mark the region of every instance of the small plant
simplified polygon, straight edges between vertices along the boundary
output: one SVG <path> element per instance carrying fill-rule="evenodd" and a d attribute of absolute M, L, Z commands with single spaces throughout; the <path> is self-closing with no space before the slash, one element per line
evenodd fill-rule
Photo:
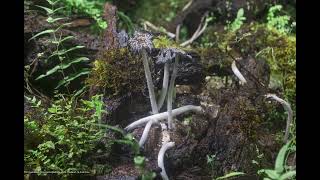
<path fill-rule="evenodd" d="M 64 172 L 85 171 L 90 174 L 93 166 L 88 155 L 93 152 L 98 142 L 103 138 L 104 132 L 93 124 L 98 123 L 99 119 L 104 112 L 100 102 L 100 95 L 95 96 L 90 100 L 81 100 L 77 105 L 74 98 L 67 97 L 63 95 L 59 94 L 54 97 L 56 98 L 49 107 L 45 107 L 41 102 L 34 97 L 32 98 L 25 96 L 27 102 L 31 104 L 32 112 L 26 112 L 24 117 L 25 137 L 25 146 L 24 153 L 25 171 L 33 171 L 40 175 L 45 175 L 44 171 L 56 171 L 64 177 L 71 175 Z M 109 144 L 104 147 L 104 152 L 108 153 L 110 150 Z"/>
<path fill-rule="evenodd" d="M 215 167 L 215 162 L 216 158 L 215 160 L 216 156 L 217 155 L 209 155 L 205 156 L 207 157 L 207 164 L 209 164 L 211 169 L 211 171 L 212 173 Z"/>
<path fill-rule="evenodd" d="M 145 157 L 141 156 L 137 156 L 135 157 L 134 158 L 135 167 L 138 169 L 139 169 L 141 175 L 141 179 L 144 180 L 151 180 L 155 178 L 156 176 L 157 175 L 153 172 L 149 172 L 151 171 L 146 170 L 146 163 L 145 165 L 146 160 Z"/>
<path fill-rule="evenodd" d="M 60 24 L 59 21 L 65 19 L 65 17 L 60 17 L 56 14 L 65 7 L 57 7 L 57 4 L 61 1 L 59 0 L 54 1 L 48 0 L 46 1 L 52 6 L 50 7 L 36 6 L 46 11 L 47 16 L 48 16 L 46 21 L 51 25 L 52 29 L 48 29 L 41 32 L 33 36 L 30 40 L 37 38 L 44 35 L 49 35 L 48 43 L 49 43 L 48 47 L 52 46 L 55 49 L 48 56 L 45 60 L 45 64 L 46 63 L 55 64 L 55 66 L 47 71 L 46 73 L 39 76 L 35 79 L 38 80 L 53 75 L 51 74 L 60 73 L 63 78 L 57 83 L 56 89 L 62 86 L 69 86 L 70 82 L 80 77 L 81 76 L 89 74 L 90 70 L 87 68 L 80 68 L 80 70 L 76 70 L 73 65 L 85 62 L 89 60 L 87 57 L 82 57 L 70 58 L 70 52 L 83 48 L 85 46 L 76 46 L 68 48 L 64 46 L 66 41 L 75 38 L 72 36 L 64 36 L 61 30 L 65 27 L 71 23 L 66 23 Z M 74 72 L 71 74 L 66 74 L 66 70 L 72 70 Z M 43 52 L 42 55 L 47 52 Z"/>
<path fill-rule="evenodd" d="M 290 33 L 295 26 L 296 23 L 294 21 L 290 26 L 290 20 L 291 20 L 290 16 L 286 15 L 276 15 L 281 12 L 282 8 L 283 8 L 282 5 L 275 5 L 271 7 L 270 6 L 267 17 L 267 27 L 270 28 L 274 28 L 280 32 L 280 33 L 284 33 L 286 34 Z"/>
<path fill-rule="evenodd" d="M 264 153 L 260 152 L 259 148 L 256 146 L 258 145 L 255 146 L 256 150 L 257 158 L 256 160 L 252 160 L 252 164 L 255 164 L 256 166 L 260 166 L 261 162 L 260 164 L 261 161 L 264 157 Z"/>
<path fill-rule="evenodd" d="M 227 26 L 227 29 L 231 30 L 233 32 L 237 31 L 241 27 L 243 23 L 246 19 L 246 17 L 244 15 L 244 9 L 242 8 L 240 8 L 237 13 L 237 16 L 233 22 Z"/>
<path fill-rule="evenodd" d="M 295 145 L 294 145 L 292 140 L 291 140 L 281 148 L 276 159 L 275 165 L 274 169 L 262 169 L 258 171 L 258 174 L 263 176 L 265 180 L 281 180 L 292 179 L 294 178 L 296 174 L 296 170 L 291 167 L 287 167 L 286 165 L 289 154 L 295 151 Z"/>
<path fill-rule="evenodd" d="M 68 12 L 72 12 L 72 11 L 79 14 L 83 14 L 82 13 L 87 15 L 96 21 L 97 25 L 97 27 L 101 30 L 105 29 L 107 27 L 107 23 L 102 17 L 103 5 L 103 1 L 99 1 L 81 0 L 63 0 L 63 2 Z"/>

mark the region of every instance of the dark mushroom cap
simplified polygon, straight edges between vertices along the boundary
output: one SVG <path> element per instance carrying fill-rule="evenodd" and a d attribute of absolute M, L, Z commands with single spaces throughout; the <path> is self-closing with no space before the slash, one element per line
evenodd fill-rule
<path fill-rule="evenodd" d="M 139 31 L 135 31 L 133 37 L 132 36 L 129 40 L 129 46 L 132 52 L 133 51 L 134 53 L 138 53 L 143 49 L 147 50 L 147 52 L 151 52 L 151 49 L 154 47 L 152 41 L 152 35 L 148 33 Z"/>
<path fill-rule="evenodd" d="M 183 57 L 186 57 L 191 59 L 192 57 L 189 55 L 184 51 L 180 49 L 174 48 L 163 48 L 165 49 L 161 49 L 157 57 L 157 59 L 156 63 L 159 64 L 168 63 L 172 63 L 173 61 L 177 54 L 178 55 L 179 55 Z"/>

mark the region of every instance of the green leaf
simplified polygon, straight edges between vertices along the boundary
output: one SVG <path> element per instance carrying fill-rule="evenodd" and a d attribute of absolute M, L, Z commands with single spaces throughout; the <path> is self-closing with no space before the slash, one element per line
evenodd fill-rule
<path fill-rule="evenodd" d="M 60 44 L 67 40 L 74 38 L 74 36 L 68 36 L 58 41 L 54 42 L 56 44 Z"/>
<path fill-rule="evenodd" d="M 296 175 L 296 171 L 294 170 L 295 171 L 290 171 L 285 173 L 280 176 L 279 180 L 285 180 L 295 176 Z"/>
<path fill-rule="evenodd" d="M 262 174 L 262 173 L 266 174 L 269 178 L 274 179 L 278 179 L 280 176 L 281 175 L 276 172 L 278 171 L 267 169 L 261 169 L 263 170 L 259 170 L 258 173 L 258 174 Z"/>
<path fill-rule="evenodd" d="M 240 8 L 237 13 L 237 17 L 240 18 L 242 18 L 244 14 L 244 9 L 242 8 Z"/>
<path fill-rule="evenodd" d="M 241 172 L 232 172 L 230 173 L 229 173 L 221 177 L 219 177 L 215 180 L 226 179 L 232 177 L 243 175 L 245 175 L 245 173 Z"/>
<path fill-rule="evenodd" d="M 56 31 L 52 29 L 48 29 L 48 30 L 43 31 L 30 38 L 29 41 L 41 35 L 45 34 L 49 34 L 54 32 Z"/>
<path fill-rule="evenodd" d="M 60 10 L 66 8 L 64 7 L 60 7 L 56 9 L 52 12 L 54 13 Z"/>
<path fill-rule="evenodd" d="M 111 126 L 106 124 L 92 124 L 100 127 L 103 127 L 107 129 L 111 129 L 111 130 L 121 133 L 124 137 L 125 134 L 123 130 L 116 127 Z"/>
<path fill-rule="evenodd" d="M 56 18 L 48 17 L 46 21 L 49 23 L 53 23 L 60 20 L 65 19 L 67 18 Z"/>
<path fill-rule="evenodd" d="M 34 5 L 40 8 L 45 10 L 47 13 L 48 14 L 50 15 L 51 14 L 54 12 L 52 9 L 42 6 L 36 5 Z"/>
<path fill-rule="evenodd" d="M 71 23 L 65 23 L 59 26 L 59 27 L 54 30 L 57 31 L 65 27 L 66 26 L 73 24 Z"/>
<path fill-rule="evenodd" d="M 291 141 L 289 142 L 281 148 L 277 156 L 275 164 L 275 169 L 280 175 L 284 170 L 284 168 L 286 155 L 288 151 L 288 149 L 291 143 Z"/>
<path fill-rule="evenodd" d="M 81 90 L 76 91 L 76 92 L 73 96 L 74 99 L 76 97 L 83 93 L 86 88 L 87 90 L 87 86 L 85 86 L 80 89 Z"/>
<path fill-rule="evenodd" d="M 53 142 L 52 141 L 48 141 L 44 143 L 37 146 L 40 148 L 45 147 L 43 148 L 51 149 L 55 149 L 55 146 Z"/>
<path fill-rule="evenodd" d="M 134 158 L 134 163 L 139 166 L 143 166 L 143 165 L 145 161 L 145 157 L 141 156 L 137 156 L 135 157 Z"/>
<path fill-rule="evenodd" d="M 133 32 L 134 28 L 134 26 L 130 18 L 122 12 L 121 11 L 117 11 L 118 16 L 125 22 L 128 28 L 128 30 L 130 33 Z"/>
<path fill-rule="evenodd" d="M 39 100 L 36 106 L 39 107 L 41 104 L 41 100 Z"/>
<path fill-rule="evenodd" d="M 72 61 L 68 63 L 58 64 L 60 65 L 58 65 L 46 72 L 46 74 L 41 75 L 35 79 L 37 80 L 41 79 L 50 75 L 58 71 L 59 70 L 63 70 L 69 67 L 73 64 L 78 63 L 84 61 L 88 61 L 89 59 L 85 57 L 79 57 L 81 58 L 77 58 Z"/>
<path fill-rule="evenodd" d="M 54 56 L 61 56 L 69 52 L 79 49 L 86 47 L 84 46 L 77 46 L 70 48 L 70 49 L 58 51 L 57 53 L 54 53 L 48 57 L 48 59 Z"/>
<path fill-rule="evenodd" d="M 57 108 L 53 107 L 49 107 L 51 108 L 48 108 L 48 112 L 53 113 L 57 113 Z"/>
<path fill-rule="evenodd" d="M 51 0 L 47 0 L 47 1 L 50 5 L 54 5 L 60 1 L 60 0 L 53 1 Z"/>
<path fill-rule="evenodd" d="M 31 101 L 33 103 L 37 102 L 36 101 L 36 99 L 34 95 Z"/>
<path fill-rule="evenodd" d="M 90 70 L 86 68 L 87 69 L 80 70 L 82 71 L 73 74 L 64 78 L 63 80 L 59 81 L 58 85 L 57 85 L 56 89 L 65 84 L 68 83 L 81 76 L 89 74 L 91 72 Z"/>

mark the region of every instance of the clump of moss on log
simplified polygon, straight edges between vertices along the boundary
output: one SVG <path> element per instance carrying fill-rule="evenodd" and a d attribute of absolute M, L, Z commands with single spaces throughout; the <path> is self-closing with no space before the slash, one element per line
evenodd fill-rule
<path fill-rule="evenodd" d="M 100 58 L 94 61 L 94 66 L 90 75 L 86 82 L 90 87 L 95 87 L 98 91 L 103 92 L 107 96 L 112 96 L 119 95 L 123 94 L 127 92 L 137 92 L 143 89 L 144 75 L 142 60 L 138 56 L 133 54 L 126 48 L 120 48 L 118 49 L 111 49 L 104 52 L 100 57 Z"/>

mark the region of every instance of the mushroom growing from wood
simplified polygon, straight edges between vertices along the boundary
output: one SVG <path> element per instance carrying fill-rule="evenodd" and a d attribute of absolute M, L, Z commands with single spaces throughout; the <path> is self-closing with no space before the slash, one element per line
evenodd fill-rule
<path fill-rule="evenodd" d="M 163 90 L 161 93 L 159 104 L 159 109 L 160 109 L 162 105 L 166 95 L 166 89 L 167 91 L 167 101 L 168 121 L 168 128 L 171 129 L 173 128 L 173 124 L 172 105 L 172 101 L 174 89 L 174 85 L 177 74 L 177 70 L 179 59 L 179 58 L 184 57 L 190 58 L 191 60 L 191 56 L 187 55 L 186 52 L 176 48 L 163 48 L 159 53 L 157 57 L 157 64 L 161 64 L 164 63 L 164 73 L 163 86 Z M 171 65 L 173 68 L 169 87 L 168 89 L 168 82 L 169 74 L 168 72 Z M 175 59 L 174 64 L 173 59 Z M 171 64 L 173 63 L 173 66 Z"/>
<path fill-rule="evenodd" d="M 265 97 L 274 99 L 275 100 L 281 103 L 284 108 L 287 112 L 288 113 L 286 127 L 284 138 L 284 142 L 287 143 L 288 141 L 290 126 L 291 123 L 293 118 L 293 112 L 289 103 L 286 101 L 280 98 L 274 94 L 266 94 Z"/>
<path fill-rule="evenodd" d="M 247 82 L 246 80 L 239 70 L 236 65 L 236 61 L 235 59 L 232 63 L 231 67 L 233 72 L 236 76 L 237 78 L 238 76 L 238 78 L 242 84 L 248 83 Z"/>
<path fill-rule="evenodd" d="M 144 69 L 145 73 L 145 78 L 146 76 L 148 90 L 153 114 L 154 114 L 158 113 L 158 109 L 155 97 L 154 88 L 154 87 L 150 70 L 148 60 L 148 53 L 150 53 L 153 46 L 152 39 L 152 35 L 148 33 L 138 32 L 140 31 L 135 31 L 133 37 L 129 39 L 129 46 L 134 53 L 141 53 L 142 55 Z"/>
<path fill-rule="evenodd" d="M 161 148 L 158 155 L 158 166 L 161 168 L 162 172 L 161 170 L 161 175 L 164 180 L 169 180 L 169 179 L 165 170 L 164 163 L 164 155 L 166 151 L 174 146 L 176 144 L 173 142 L 165 142 Z"/>
<path fill-rule="evenodd" d="M 126 131 L 129 131 L 142 125 L 146 124 L 142 135 L 139 142 L 139 146 L 142 147 L 146 141 L 151 128 L 153 124 L 160 124 L 162 131 L 162 146 L 158 154 L 158 165 L 162 170 L 161 175 L 163 179 L 167 180 L 168 178 L 165 170 L 164 163 L 164 155 L 167 149 L 174 147 L 174 142 L 170 142 L 170 135 L 167 129 L 167 125 L 163 122 L 159 121 L 161 120 L 168 119 L 168 128 L 169 130 L 173 128 L 173 117 L 185 112 L 191 111 L 200 112 L 202 113 L 205 110 L 200 106 L 188 105 L 172 110 L 172 103 L 173 95 L 178 68 L 178 63 L 180 58 L 192 58 L 183 51 L 176 48 L 165 48 L 161 49 L 157 57 L 156 64 L 164 64 L 164 71 L 163 86 L 158 103 L 157 105 L 154 92 L 154 87 L 152 81 L 151 74 L 148 63 L 148 51 L 150 52 L 153 45 L 151 39 L 151 35 L 139 32 L 135 32 L 134 37 L 129 40 L 129 45 L 133 52 L 142 54 L 143 62 L 149 93 L 152 110 L 153 115 L 140 119 L 132 123 L 125 128 Z M 166 97 L 167 97 L 167 112 L 159 113 L 162 106 Z M 171 80 L 169 85 L 169 78 L 170 66 L 172 70 Z"/>

